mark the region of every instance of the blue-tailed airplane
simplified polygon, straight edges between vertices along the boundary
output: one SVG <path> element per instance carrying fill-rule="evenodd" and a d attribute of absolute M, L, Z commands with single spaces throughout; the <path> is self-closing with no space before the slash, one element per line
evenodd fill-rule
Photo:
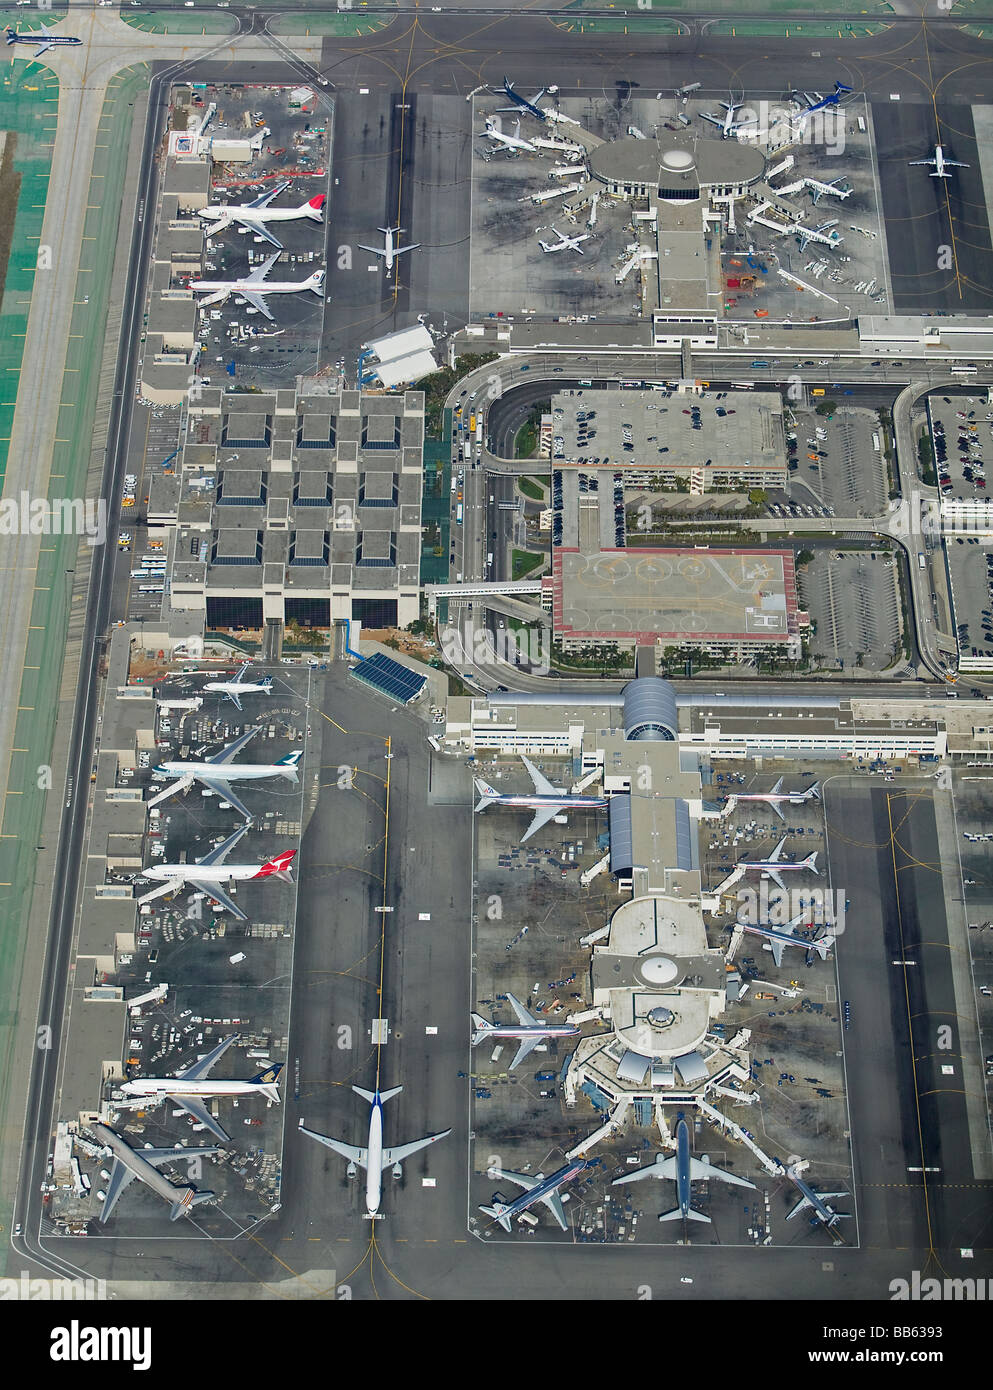
<path fill-rule="evenodd" d="M 527 1175 L 497 1168 L 488 1169 L 488 1177 L 510 1181 L 525 1189 L 522 1195 L 509 1203 L 494 1198 L 492 1206 L 480 1206 L 480 1210 L 497 1221 L 505 1231 L 510 1232 L 512 1219 L 539 1201 L 546 1205 L 563 1231 L 568 1230 L 560 1189 L 565 1183 L 573 1180 L 593 1165 L 595 1161 L 575 1159 L 547 1177 L 539 1172 L 533 1178 Z"/>
<path fill-rule="evenodd" d="M 541 1043 L 553 1039 L 578 1035 L 580 1028 L 569 1024 L 545 1024 L 531 1014 L 523 1004 L 508 990 L 507 998 L 518 1019 L 517 1025 L 491 1023 L 476 1012 L 471 1014 L 473 1029 L 471 1042 L 474 1047 L 485 1038 L 512 1038 L 519 1041 L 519 1048 L 508 1069 L 513 1070 Z"/>
<path fill-rule="evenodd" d="M 614 1180 L 613 1185 L 628 1183 L 649 1177 L 658 1179 L 667 1178 L 676 1181 L 678 1206 L 660 1215 L 658 1221 L 665 1222 L 679 1219 L 710 1223 L 710 1217 L 692 1208 L 691 1182 L 695 1180 L 708 1181 L 715 1178 L 730 1184 L 754 1189 L 754 1183 L 711 1165 L 707 1159 L 697 1160 L 689 1153 L 689 1130 L 685 1119 L 680 1116 L 676 1131 L 676 1158 L 665 1158 L 661 1156 L 652 1164 Z"/>
<path fill-rule="evenodd" d="M 481 798 L 475 809 L 477 813 L 491 805 L 498 805 L 512 808 L 533 810 L 535 814 L 529 827 L 521 839 L 522 844 L 558 814 L 573 809 L 603 809 L 608 804 L 605 797 L 587 797 L 572 795 L 563 788 L 553 786 L 525 755 L 522 759 L 535 787 L 535 794 L 499 792 L 479 777 L 474 779 Z"/>
<path fill-rule="evenodd" d="M 518 109 L 524 110 L 543 123 L 547 120 L 547 113 L 536 104 L 545 93 L 553 92 L 558 89 L 551 87 L 542 88 L 530 101 L 514 90 L 514 85 L 506 75 L 503 81 L 503 92 L 514 105 L 509 108 L 500 108 L 505 111 Z"/>
<path fill-rule="evenodd" d="M 830 1199 L 850 1196 L 846 1191 L 824 1192 L 818 1193 L 802 1180 L 796 1167 L 787 1169 L 787 1175 L 801 1193 L 801 1199 L 787 1214 L 787 1221 L 808 1208 L 812 1210 L 817 1220 L 830 1229 L 841 1219 L 850 1219 L 850 1214 L 837 1212 L 826 1203 Z"/>
<path fill-rule="evenodd" d="M 80 38 L 67 36 L 53 36 L 45 33 L 21 34 L 8 25 L 4 31 L 7 45 L 26 44 L 38 45 L 36 53 L 32 56 L 37 58 L 54 46 L 77 46 L 82 42 Z"/>
<path fill-rule="evenodd" d="M 854 89 L 836 80 L 834 92 L 822 97 L 820 93 L 815 92 L 811 93 L 805 91 L 801 94 L 807 105 L 801 110 L 799 118 L 802 122 L 808 115 L 825 109 L 829 106 L 838 106 L 843 95 L 850 94 Z"/>

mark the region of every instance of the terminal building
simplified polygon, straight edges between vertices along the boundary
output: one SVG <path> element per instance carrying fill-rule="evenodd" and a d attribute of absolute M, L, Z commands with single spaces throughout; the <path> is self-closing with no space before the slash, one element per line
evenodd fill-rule
<path fill-rule="evenodd" d="M 300 389 L 247 393 L 206 388 L 188 402 L 183 443 L 174 473 L 156 475 L 149 490 L 149 536 L 170 541 L 170 598 L 172 609 L 200 614 L 207 629 L 282 631 L 290 623 L 326 629 L 337 621 L 355 620 L 370 628 L 407 625 L 418 616 L 424 416 L 423 392 L 387 396 L 323 390 L 320 381 L 303 382 Z"/>

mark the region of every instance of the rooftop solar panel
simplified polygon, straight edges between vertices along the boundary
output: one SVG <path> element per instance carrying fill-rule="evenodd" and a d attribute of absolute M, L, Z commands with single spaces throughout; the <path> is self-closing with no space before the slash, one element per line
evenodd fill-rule
<path fill-rule="evenodd" d="M 425 683 L 426 678 L 381 653 L 377 653 L 352 668 L 351 674 L 381 693 L 405 705 L 418 695 Z"/>

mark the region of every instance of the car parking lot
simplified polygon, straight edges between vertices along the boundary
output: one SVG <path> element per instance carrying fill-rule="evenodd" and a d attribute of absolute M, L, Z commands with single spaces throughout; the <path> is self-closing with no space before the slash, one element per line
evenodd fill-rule
<path fill-rule="evenodd" d="M 887 479 L 883 434 L 877 411 L 863 407 L 840 406 L 830 415 L 819 415 L 813 410 L 794 410 L 793 419 L 790 459 L 797 462 L 798 468 L 790 471 L 793 483 L 801 482 L 811 491 L 825 510 L 819 513 L 844 517 L 874 517 L 884 514 L 887 497 Z M 807 501 L 798 492 L 801 502 Z"/>
<path fill-rule="evenodd" d="M 798 571 L 798 589 L 801 603 L 810 615 L 813 627 L 810 642 L 812 662 L 816 668 L 882 670 L 891 665 L 898 655 L 901 636 L 900 596 L 895 562 L 887 552 L 841 552 L 818 550 L 811 562 Z"/>

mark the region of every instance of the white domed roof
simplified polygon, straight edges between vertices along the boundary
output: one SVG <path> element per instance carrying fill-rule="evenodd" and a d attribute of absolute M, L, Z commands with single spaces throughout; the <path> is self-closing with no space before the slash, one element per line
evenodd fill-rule
<path fill-rule="evenodd" d="M 692 168 L 694 161 L 692 153 L 688 150 L 675 148 L 664 150 L 661 161 L 663 167 L 673 172 L 684 172 Z"/>
<path fill-rule="evenodd" d="M 673 960 L 668 957 L 659 955 L 647 958 L 640 963 L 640 972 L 645 982 L 659 986 L 668 984 L 676 980 L 680 973 L 679 968 Z"/>

